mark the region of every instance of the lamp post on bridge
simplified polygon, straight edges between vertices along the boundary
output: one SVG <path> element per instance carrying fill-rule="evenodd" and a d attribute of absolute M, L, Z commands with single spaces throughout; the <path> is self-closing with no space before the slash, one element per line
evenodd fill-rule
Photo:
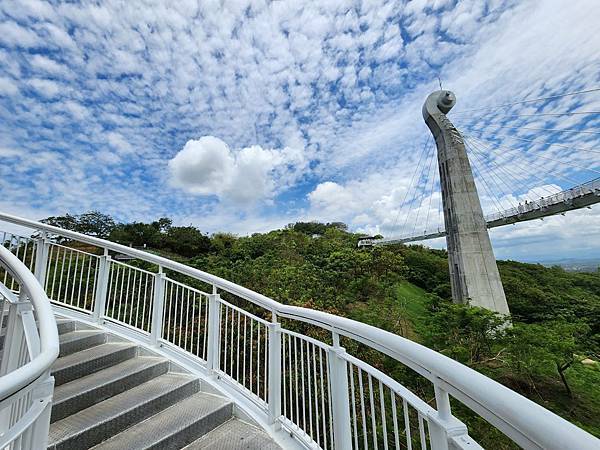
<path fill-rule="evenodd" d="M 452 294 L 454 302 L 471 304 L 504 314 L 510 313 L 508 307 L 473 176 L 462 136 L 446 115 L 457 102 L 453 92 L 442 90 L 432 93 L 427 97 L 422 110 L 425 121 L 435 140 L 438 152 L 438 164 L 442 196 Z"/>

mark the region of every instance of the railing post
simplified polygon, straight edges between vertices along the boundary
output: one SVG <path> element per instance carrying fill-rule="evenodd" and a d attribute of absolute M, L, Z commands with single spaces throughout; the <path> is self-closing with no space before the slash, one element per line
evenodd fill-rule
<path fill-rule="evenodd" d="M 216 292 L 216 288 L 213 288 L 213 293 L 209 295 L 208 304 L 208 332 L 207 355 L 207 366 L 210 372 L 213 372 L 219 370 L 220 362 L 220 327 L 221 323 L 220 319 L 221 313 L 221 308 L 220 295 Z"/>
<path fill-rule="evenodd" d="M 46 232 L 41 232 L 40 237 L 36 241 L 35 266 L 34 270 L 34 274 L 36 278 L 42 287 L 45 288 L 45 281 L 48 261 L 49 245 Z"/>
<path fill-rule="evenodd" d="M 281 328 L 278 322 L 276 313 L 272 311 L 272 322 L 268 326 L 268 362 L 269 366 L 268 377 L 268 397 L 269 417 L 271 424 L 279 428 L 279 423 L 278 419 L 281 415 L 281 386 L 282 382 L 281 377 Z"/>
<path fill-rule="evenodd" d="M 348 376 L 347 363 L 343 356 L 345 353 L 345 349 L 339 345 L 339 336 L 337 332 L 333 331 L 333 346 L 328 353 L 328 360 L 330 377 L 329 384 L 332 406 L 332 417 L 334 436 L 334 445 L 336 450 L 346 450 L 352 448 L 351 422 L 350 413 L 350 404 L 348 384 Z"/>
<path fill-rule="evenodd" d="M 431 446 L 432 450 L 447 450 L 451 448 L 463 448 L 461 444 L 466 442 L 467 446 L 465 448 L 471 448 L 474 450 L 482 449 L 468 436 L 468 431 L 465 425 L 459 420 L 452 415 L 448 393 L 439 386 L 434 384 L 436 404 L 437 411 L 429 416 L 428 425 L 430 434 Z M 454 442 L 453 446 L 449 445 L 451 440 Z"/>
<path fill-rule="evenodd" d="M 94 301 L 94 307 L 92 315 L 94 322 L 100 323 L 103 319 L 106 313 L 106 301 L 108 293 L 108 288 L 110 269 L 111 259 L 107 249 L 105 249 L 104 253 L 105 254 L 99 257 L 98 279 L 96 282 L 96 293 Z"/>
<path fill-rule="evenodd" d="M 158 340 L 162 338 L 163 333 L 164 303 L 164 299 L 165 277 L 162 266 L 159 266 L 159 272 L 154 275 L 154 291 L 152 307 L 152 318 L 150 334 L 150 338 L 151 344 L 155 346 L 158 344 Z"/>
<path fill-rule="evenodd" d="M 32 425 L 31 432 L 32 439 L 30 448 L 33 450 L 38 449 L 43 449 L 47 448 L 51 416 L 52 403 L 54 388 L 54 379 L 48 371 L 45 380 L 38 385 L 33 392 L 33 401 L 37 401 L 43 403 L 44 409 L 43 411 Z"/>

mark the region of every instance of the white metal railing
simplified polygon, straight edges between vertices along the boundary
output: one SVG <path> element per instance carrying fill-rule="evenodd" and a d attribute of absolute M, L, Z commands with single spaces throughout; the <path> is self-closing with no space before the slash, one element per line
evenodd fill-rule
<path fill-rule="evenodd" d="M 600 448 L 600 441 L 584 431 L 533 402 L 462 364 L 409 340 L 369 325 L 315 310 L 285 305 L 231 282 L 183 264 L 132 248 L 10 215 L 0 213 L 0 220 L 29 228 L 36 237 L 36 276 L 44 282 L 51 301 L 59 308 L 134 337 L 139 341 L 158 348 L 177 360 L 196 365 L 240 403 L 250 407 L 255 418 L 267 424 L 271 433 L 286 433 L 294 436 L 304 447 L 341 450 L 370 448 L 393 449 L 474 449 L 481 448 L 469 436 L 465 425 L 452 414 L 450 396 L 461 402 L 523 448 L 531 449 Z M 434 407 L 397 381 L 346 350 L 342 344 L 349 348 L 363 348 L 393 358 L 419 374 L 429 383 L 435 395 Z M 132 258 L 129 262 L 115 261 L 114 256 L 127 254 Z M 67 253 L 51 253 L 58 246 L 65 248 Z M 59 244 L 47 236 L 61 237 Z"/>
<path fill-rule="evenodd" d="M 532 201 L 500 212 L 490 214 L 485 217 L 486 222 L 490 222 L 519 215 L 536 210 L 542 210 L 556 204 L 565 203 L 569 204 L 576 198 L 589 194 L 593 194 L 600 195 L 600 177 L 563 191 L 561 191 L 547 197 L 542 197 L 536 201 Z"/>
<path fill-rule="evenodd" d="M 50 367 L 59 354 L 59 343 L 56 324 L 50 303 L 42 287 L 30 269 L 35 264 L 40 264 L 40 258 L 31 254 L 32 244 L 28 239 L 16 239 L 12 236 L 0 246 L 0 275 L 3 281 L 0 282 L 0 329 L 4 335 L 0 354 L 0 450 L 37 450 L 46 448 L 50 418 L 54 381 L 50 374 Z M 29 269 L 21 260 L 28 260 Z"/>

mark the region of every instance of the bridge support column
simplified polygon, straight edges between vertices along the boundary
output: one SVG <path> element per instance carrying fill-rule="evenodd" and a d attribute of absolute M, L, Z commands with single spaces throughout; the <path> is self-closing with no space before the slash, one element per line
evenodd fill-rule
<path fill-rule="evenodd" d="M 462 136 L 446 116 L 456 102 L 454 94 L 449 91 L 437 91 L 429 95 L 423 107 L 423 116 L 434 137 L 438 151 L 438 162 L 440 177 L 448 253 L 450 275 L 453 300 L 457 303 L 467 303 L 504 314 L 508 314 L 509 310 L 493 252 L 472 172 Z"/>

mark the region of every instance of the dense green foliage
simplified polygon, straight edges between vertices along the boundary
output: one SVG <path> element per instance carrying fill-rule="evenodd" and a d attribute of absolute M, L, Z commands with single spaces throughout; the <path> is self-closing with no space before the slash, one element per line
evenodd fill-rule
<path fill-rule="evenodd" d="M 514 389 L 600 437 L 600 365 L 597 361 L 600 350 L 600 273 L 570 273 L 561 269 L 508 261 L 498 262 L 512 317 L 508 326 L 505 318 L 481 309 L 452 304 L 446 252 L 418 246 L 391 246 L 360 249 L 356 246 L 359 236 L 348 232 L 343 224 L 298 223 L 290 225 L 285 229 L 243 238 L 220 232 L 209 237 L 193 227 L 174 227 L 167 218 L 148 224 L 138 223 L 113 225 L 108 233 L 109 239 L 138 246 L 147 246 L 186 257 L 186 263 L 240 284 L 287 304 L 310 307 L 342 315 L 374 325 L 420 342 L 480 371 Z M 348 348 L 359 355 L 426 398 L 432 398 L 429 386 L 407 368 L 376 353 L 357 348 Z M 460 405 L 456 405 L 455 411 L 468 425 L 471 433 L 485 448 L 513 448 L 510 442 Z"/>

